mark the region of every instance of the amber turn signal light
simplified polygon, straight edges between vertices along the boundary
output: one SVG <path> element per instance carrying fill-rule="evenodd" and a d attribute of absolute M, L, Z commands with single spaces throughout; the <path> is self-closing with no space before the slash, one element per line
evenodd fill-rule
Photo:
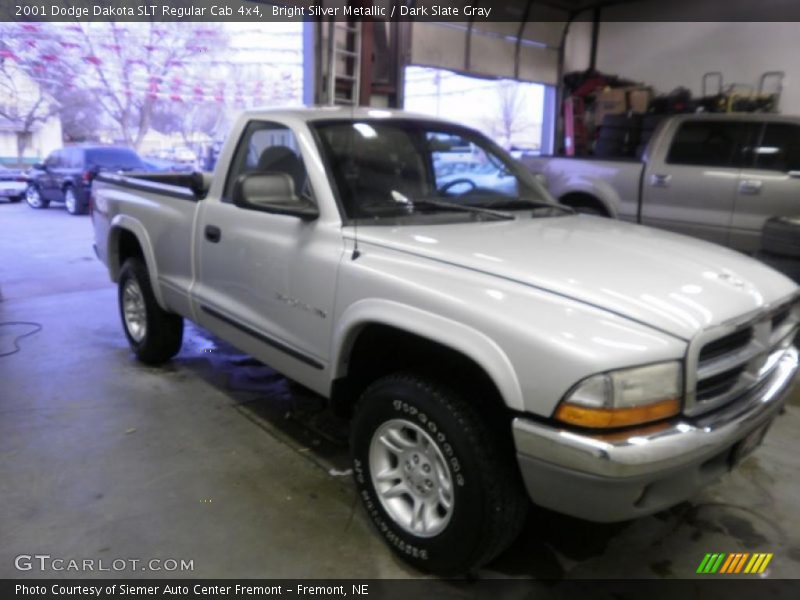
<path fill-rule="evenodd" d="M 556 411 L 555 418 L 562 422 L 586 428 L 608 428 L 623 427 L 651 422 L 667 418 L 678 414 L 680 410 L 680 403 L 678 399 L 669 399 L 642 406 L 620 408 L 614 409 L 585 407 L 567 403 L 562 403 Z"/>

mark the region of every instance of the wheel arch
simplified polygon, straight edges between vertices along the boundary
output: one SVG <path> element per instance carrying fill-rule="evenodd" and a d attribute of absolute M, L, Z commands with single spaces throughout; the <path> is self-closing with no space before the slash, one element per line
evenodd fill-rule
<path fill-rule="evenodd" d="M 147 231 L 140 222 L 126 215 L 118 215 L 112 220 L 108 238 L 108 244 L 107 251 L 109 271 L 112 281 L 117 282 L 124 261 L 131 257 L 139 257 L 144 263 L 149 275 L 154 295 L 160 306 L 164 309 L 165 305 L 158 282 L 157 265 Z"/>
<path fill-rule="evenodd" d="M 559 197 L 559 202 L 572 208 L 587 207 L 597 208 L 606 216 L 612 217 L 616 215 L 611 209 L 608 202 L 601 198 L 597 194 L 585 191 L 572 191 L 566 193 Z"/>
<path fill-rule="evenodd" d="M 488 336 L 462 323 L 391 301 L 375 300 L 358 302 L 343 314 L 334 337 L 332 399 L 334 409 L 341 414 L 347 414 L 353 400 L 359 396 L 364 387 L 380 376 L 411 367 L 422 368 L 431 365 L 425 361 L 438 360 L 434 367 L 445 366 L 444 372 L 458 375 L 454 384 L 467 383 L 479 386 L 481 390 L 508 409 L 524 410 L 523 395 L 512 363 L 500 347 Z"/>

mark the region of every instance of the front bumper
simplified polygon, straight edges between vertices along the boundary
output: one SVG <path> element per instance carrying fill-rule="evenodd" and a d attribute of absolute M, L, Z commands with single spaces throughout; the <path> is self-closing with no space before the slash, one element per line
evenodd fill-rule
<path fill-rule="evenodd" d="M 539 505 L 593 521 L 608 522 L 631 519 L 667 508 L 685 500 L 729 469 L 734 446 L 751 433 L 769 426 L 791 388 L 798 369 L 798 350 L 790 346 L 769 376 L 757 386 L 729 405 L 711 413 L 664 426 L 658 426 L 620 435 L 609 434 L 601 435 L 583 434 L 517 417 L 512 426 L 522 476 L 531 499 Z"/>

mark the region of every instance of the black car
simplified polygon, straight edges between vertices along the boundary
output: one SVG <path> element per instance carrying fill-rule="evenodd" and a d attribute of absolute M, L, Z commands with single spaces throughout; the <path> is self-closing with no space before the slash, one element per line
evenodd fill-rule
<path fill-rule="evenodd" d="M 25 196 L 27 202 L 30 207 L 38 209 L 47 208 L 51 202 L 63 202 L 68 212 L 74 215 L 84 214 L 88 211 L 89 201 L 89 190 L 93 179 L 99 172 L 146 171 L 146 167 L 137 153 L 130 148 L 113 146 L 74 146 L 53 151 L 42 164 L 35 164 L 29 175 L 29 181 Z"/>

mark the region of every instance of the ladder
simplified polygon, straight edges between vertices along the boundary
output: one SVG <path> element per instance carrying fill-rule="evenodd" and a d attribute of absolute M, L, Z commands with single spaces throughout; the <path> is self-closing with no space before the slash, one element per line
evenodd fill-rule
<path fill-rule="evenodd" d="M 338 22 L 331 19 L 328 24 L 327 51 L 326 105 L 341 105 L 358 106 L 360 97 L 362 47 L 361 32 L 361 23 L 357 21 Z"/>

